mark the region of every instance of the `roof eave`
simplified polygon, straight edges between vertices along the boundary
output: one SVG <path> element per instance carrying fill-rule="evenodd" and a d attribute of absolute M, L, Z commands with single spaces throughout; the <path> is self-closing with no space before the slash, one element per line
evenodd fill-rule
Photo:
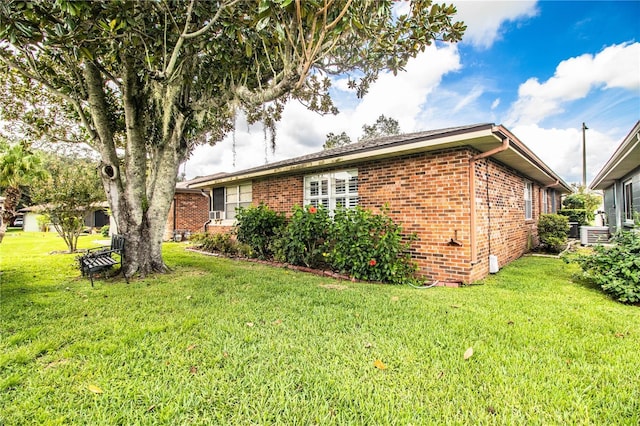
<path fill-rule="evenodd" d="M 613 185 L 615 181 L 619 180 L 633 171 L 640 165 L 640 119 L 632 129 L 593 180 L 589 187 L 590 189 L 599 190 L 603 190 Z"/>

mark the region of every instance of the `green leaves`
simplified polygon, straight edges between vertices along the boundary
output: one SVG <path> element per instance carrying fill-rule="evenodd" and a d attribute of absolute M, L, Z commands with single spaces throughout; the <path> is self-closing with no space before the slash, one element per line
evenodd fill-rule
<path fill-rule="evenodd" d="M 271 257 L 273 253 L 273 243 L 285 221 L 284 215 L 275 212 L 265 205 L 261 203 L 261 205 L 238 209 L 236 217 L 237 222 L 236 233 L 238 241 L 248 245 L 259 258 L 264 259 Z"/>
<path fill-rule="evenodd" d="M 579 254 L 568 259 L 579 264 L 583 270 L 586 278 L 601 287 L 603 291 L 623 303 L 640 303 L 640 234 L 632 231 L 623 232 L 615 235 L 613 239 L 614 245 L 609 247 L 595 246 L 591 254 Z"/>

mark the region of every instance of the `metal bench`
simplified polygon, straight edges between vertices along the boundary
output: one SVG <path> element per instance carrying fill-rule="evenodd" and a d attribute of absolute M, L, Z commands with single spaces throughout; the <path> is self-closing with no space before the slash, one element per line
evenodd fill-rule
<path fill-rule="evenodd" d="M 122 261 L 124 257 L 125 245 L 125 238 L 121 235 L 113 235 L 111 239 L 111 245 L 89 249 L 86 254 L 79 257 L 80 269 L 83 276 L 89 276 L 93 288 L 93 274 L 108 270 L 115 265 L 120 265 L 120 269 L 128 283 L 128 279 L 122 268 Z"/>

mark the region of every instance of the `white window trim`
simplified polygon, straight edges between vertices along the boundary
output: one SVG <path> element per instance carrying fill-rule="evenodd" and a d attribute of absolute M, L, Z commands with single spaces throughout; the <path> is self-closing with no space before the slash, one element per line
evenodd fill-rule
<path fill-rule="evenodd" d="M 524 183 L 524 210 L 525 220 L 533 220 L 533 182 L 525 180 Z"/>
<path fill-rule="evenodd" d="M 233 218 L 228 218 L 227 215 L 228 206 L 233 205 L 234 209 L 242 206 L 240 204 L 246 204 L 251 205 L 253 201 L 253 193 L 252 182 L 246 182 L 240 184 L 224 186 L 224 200 L 223 211 L 225 215 L 225 219 L 219 220 L 212 220 L 208 225 L 215 226 L 231 226 L 235 225 L 236 221 L 235 217 Z M 245 187 L 250 186 L 250 200 L 241 201 L 240 192 L 240 187 Z M 228 192 L 228 188 L 235 188 L 236 194 L 236 200 L 232 202 L 227 202 Z"/>
<path fill-rule="evenodd" d="M 622 185 L 622 193 L 623 203 L 622 216 L 624 224 L 629 225 L 634 225 L 633 212 L 633 194 L 632 179 L 628 180 L 623 182 Z M 627 188 L 629 188 L 630 194 L 631 203 L 629 206 L 628 201 L 627 192 Z M 630 218 L 626 216 L 630 212 Z"/>
<path fill-rule="evenodd" d="M 349 169 L 304 176 L 304 205 L 317 205 L 321 204 L 330 211 L 330 213 L 334 212 L 337 207 L 337 199 L 344 198 L 347 202 L 345 208 L 353 208 L 359 204 L 358 185 L 358 173 L 357 169 Z M 344 193 L 336 194 L 336 179 L 341 179 L 345 181 Z M 311 195 L 311 185 L 317 181 L 319 193 L 316 195 Z M 349 182 L 350 178 L 355 178 L 356 185 L 355 191 L 350 187 Z M 326 188 L 326 193 L 322 190 Z"/>

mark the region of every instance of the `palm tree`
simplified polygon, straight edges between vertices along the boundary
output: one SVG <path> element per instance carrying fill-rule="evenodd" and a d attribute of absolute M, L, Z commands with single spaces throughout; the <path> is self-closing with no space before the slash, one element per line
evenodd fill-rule
<path fill-rule="evenodd" d="M 41 179 L 45 179 L 48 174 L 44 168 L 42 158 L 36 153 L 31 152 L 22 144 L 10 145 L 3 141 L 0 145 L 0 187 L 5 188 L 5 193 L 4 208 L 2 214 L 2 223 L 0 226 L 0 243 L 5 235 L 7 225 L 12 218 L 16 215 L 16 210 L 22 194 L 22 187 L 30 185 Z"/>

